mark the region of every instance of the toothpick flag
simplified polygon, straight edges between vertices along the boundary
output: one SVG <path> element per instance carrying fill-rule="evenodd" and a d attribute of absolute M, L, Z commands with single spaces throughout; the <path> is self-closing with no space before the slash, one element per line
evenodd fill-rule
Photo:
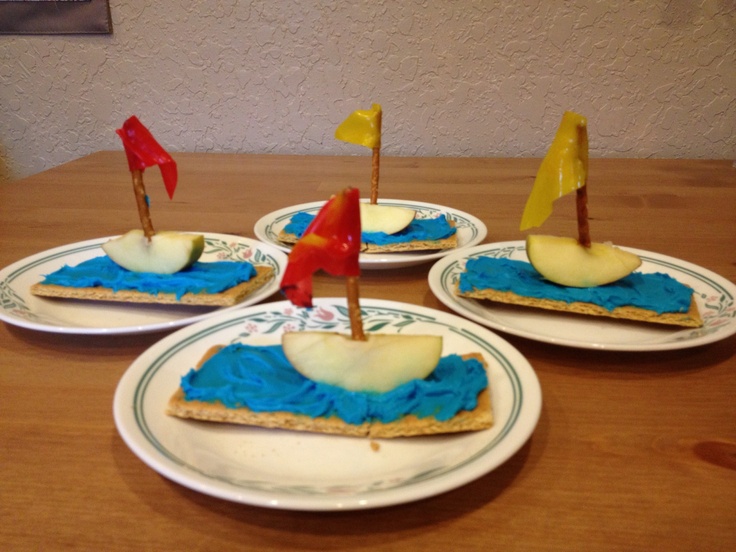
<path fill-rule="evenodd" d="M 320 269 L 332 275 L 339 276 L 356 277 L 361 273 L 358 260 L 361 244 L 361 232 L 359 202 L 359 191 L 354 188 L 348 188 L 333 197 L 324 205 L 290 253 L 288 264 L 281 282 L 281 289 L 289 300 L 298 306 L 312 307 L 312 274 Z"/>
<path fill-rule="evenodd" d="M 130 171 L 142 171 L 146 168 L 155 165 L 159 166 L 168 195 L 172 199 L 177 183 L 177 166 L 172 158 L 154 138 L 150 132 L 139 120 L 136 116 L 131 116 L 124 123 L 122 128 L 115 130 L 122 140 L 127 157 Z"/>
<path fill-rule="evenodd" d="M 586 185 L 588 169 L 588 151 L 587 118 L 568 110 L 564 115 L 553 141 L 538 171 L 532 191 L 527 201 L 521 222 L 521 231 L 541 225 L 553 211 L 553 201 L 573 191 L 582 189 Z"/>

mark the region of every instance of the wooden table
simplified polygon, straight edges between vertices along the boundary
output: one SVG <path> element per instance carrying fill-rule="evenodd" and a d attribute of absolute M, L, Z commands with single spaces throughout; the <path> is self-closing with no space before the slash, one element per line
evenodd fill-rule
<path fill-rule="evenodd" d="M 736 341 L 733 337 L 703 347 L 667 352 L 635 354 L 573 349 L 505 336 L 534 365 L 543 389 L 543 409 L 537 429 L 526 445 L 504 465 L 471 484 L 419 502 L 366 511 L 319 513 L 273 510 L 232 503 L 194 492 L 166 479 L 144 465 L 125 445 L 113 424 L 112 401 L 117 382 L 135 358 L 165 334 L 95 337 L 36 332 L 0 323 L 0 439 L 0 542 L 5 550 L 41 549 L 128 550 L 353 550 L 732 550 L 736 545 Z M 641 248 L 688 261 L 736 281 L 736 170 L 730 161 L 591 159 L 589 198 L 592 238 Z M 177 154 L 180 178 L 174 201 L 168 201 L 155 168 L 146 173 L 156 227 L 238 234 L 253 237 L 254 222 L 264 214 L 297 203 L 321 200 L 347 184 L 368 187 L 370 158 L 205 154 Z M 0 267 L 53 247 L 123 232 L 139 225 L 123 152 L 100 152 L 0 188 Z M 473 214 L 488 224 L 487 242 L 521 239 L 518 222 L 540 160 L 383 158 L 380 196 L 444 204 Z M 361 280 L 362 296 L 398 300 L 447 311 L 428 289 L 426 265 L 398 270 L 365 272 Z M 544 228 L 544 233 L 575 233 L 575 215 L 564 199 Z M 316 277 L 315 296 L 342 295 L 342 283 L 327 277 Z"/>

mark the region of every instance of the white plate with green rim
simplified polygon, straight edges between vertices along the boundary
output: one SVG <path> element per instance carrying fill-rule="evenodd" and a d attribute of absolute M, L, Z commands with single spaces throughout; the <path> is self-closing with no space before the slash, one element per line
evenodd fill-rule
<path fill-rule="evenodd" d="M 655 324 L 634 323 L 609 318 L 560 313 L 545 310 L 496 303 L 460 297 L 455 294 L 456 285 L 468 259 L 484 256 L 513 259 L 528 262 L 523 240 L 480 245 L 446 257 L 437 262 L 430 270 L 428 277 L 430 289 L 440 301 L 458 314 L 498 331 L 538 341 L 579 348 L 625 351 L 656 351 L 680 349 L 703 345 L 724 339 L 736 333 L 736 285 L 708 270 L 684 261 L 656 253 L 625 247 L 621 248 L 641 256 L 642 264 L 637 271 L 645 273 L 659 272 L 664 273 L 693 288 L 694 296 L 704 323 L 703 327 L 695 329 Z"/>
<path fill-rule="evenodd" d="M 51 249 L 34 255 L 17 262 L 0 271 L 0 319 L 10 324 L 34 330 L 74 334 L 134 334 L 173 329 L 202 320 L 225 311 L 237 309 L 262 301 L 278 291 L 280 279 L 288 259 L 283 252 L 274 247 L 249 238 L 224 234 L 202 233 L 205 238 L 205 248 L 200 260 L 205 262 L 227 260 L 244 261 L 271 266 L 274 270 L 274 278 L 237 305 L 217 308 L 182 305 L 165 305 L 74 300 L 38 297 L 29 293 L 30 286 L 42 280 L 44 276 L 66 265 L 75 265 L 92 258 L 104 255 L 101 246 L 113 237 L 94 239 Z"/>
<path fill-rule="evenodd" d="M 360 268 L 365 270 L 376 269 L 393 269 L 413 266 L 436 260 L 458 250 L 478 244 L 485 238 L 487 231 L 485 224 L 479 219 L 467 213 L 447 207 L 429 203 L 380 198 L 378 204 L 412 209 L 417 212 L 416 217 L 423 219 L 446 215 L 449 220 L 454 222 L 457 231 L 458 247 L 449 250 L 397 253 L 362 253 L 359 257 Z M 278 239 L 279 233 L 289 222 L 292 217 L 301 212 L 316 214 L 326 202 L 320 201 L 293 206 L 275 211 L 264 216 L 255 223 L 254 232 L 259 239 L 288 253 L 291 249 L 291 245 L 285 244 Z"/>
<path fill-rule="evenodd" d="M 166 404 L 179 385 L 180 378 L 213 346 L 239 342 L 249 344 L 279 344 L 283 332 L 308 329 L 349 333 L 349 322 L 344 299 L 316 299 L 314 309 L 297 308 L 287 301 L 257 305 L 216 317 L 179 330 L 148 349 L 130 366 L 119 383 L 114 399 L 114 418 L 119 432 L 130 449 L 147 465 L 164 476 L 190 489 L 223 499 L 265 507 L 296 510 L 345 510 L 374 508 L 417 500 L 460 487 L 495 469 L 518 451 L 532 434 L 541 412 L 541 390 L 537 377 L 527 360 L 511 345 L 487 329 L 457 316 L 423 307 L 384 300 L 362 299 L 361 306 L 365 331 L 387 333 L 429 333 L 443 336 L 443 354 L 481 352 L 488 366 L 495 425 L 486 430 L 461 434 L 374 440 L 178 419 L 165 414 Z"/>

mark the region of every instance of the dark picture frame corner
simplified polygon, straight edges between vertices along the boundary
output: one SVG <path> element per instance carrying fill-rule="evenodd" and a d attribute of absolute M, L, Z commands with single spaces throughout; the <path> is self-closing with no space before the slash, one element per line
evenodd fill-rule
<path fill-rule="evenodd" d="M 109 4 L 109 0 L 0 0 L 0 34 L 37 35 L 50 34 L 112 34 L 113 30 Z"/>

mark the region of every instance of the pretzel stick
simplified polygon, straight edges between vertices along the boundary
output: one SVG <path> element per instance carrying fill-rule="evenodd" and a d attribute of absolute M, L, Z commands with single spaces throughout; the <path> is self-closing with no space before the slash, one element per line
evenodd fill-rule
<path fill-rule="evenodd" d="M 132 177 L 135 196 L 140 219 L 143 227 L 144 235 L 150 240 L 155 233 L 150 216 L 146 195 L 145 187 L 143 181 L 143 170 L 137 169 L 132 171 Z"/>
<path fill-rule="evenodd" d="M 370 204 L 377 204 L 378 194 L 379 179 L 380 157 L 380 153 L 381 145 L 380 140 L 382 121 L 382 113 L 380 110 L 376 116 L 379 138 L 379 143 L 375 145 L 372 150 L 372 163 L 371 186 Z"/>
<path fill-rule="evenodd" d="M 377 204 L 378 192 L 379 166 L 380 162 L 380 146 L 373 148 L 372 164 L 371 187 L 370 204 Z"/>
<path fill-rule="evenodd" d="M 588 215 L 587 200 L 588 157 L 588 148 L 587 123 L 584 118 L 582 122 L 577 124 L 577 139 L 579 146 L 578 157 L 582 165 L 583 183 L 576 189 L 576 204 L 578 228 L 578 241 L 584 248 L 590 248 L 591 244 Z"/>
<path fill-rule="evenodd" d="M 354 340 L 363 341 L 367 340 L 364 333 L 359 301 L 359 284 L 357 276 L 348 276 L 346 285 L 348 309 L 351 328 L 351 338 Z"/>
<path fill-rule="evenodd" d="M 576 190 L 576 203 L 577 211 L 578 233 L 578 242 L 584 247 L 589 248 L 591 245 L 591 241 L 589 228 L 587 204 L 587 185 L 584 185 Z"/>

